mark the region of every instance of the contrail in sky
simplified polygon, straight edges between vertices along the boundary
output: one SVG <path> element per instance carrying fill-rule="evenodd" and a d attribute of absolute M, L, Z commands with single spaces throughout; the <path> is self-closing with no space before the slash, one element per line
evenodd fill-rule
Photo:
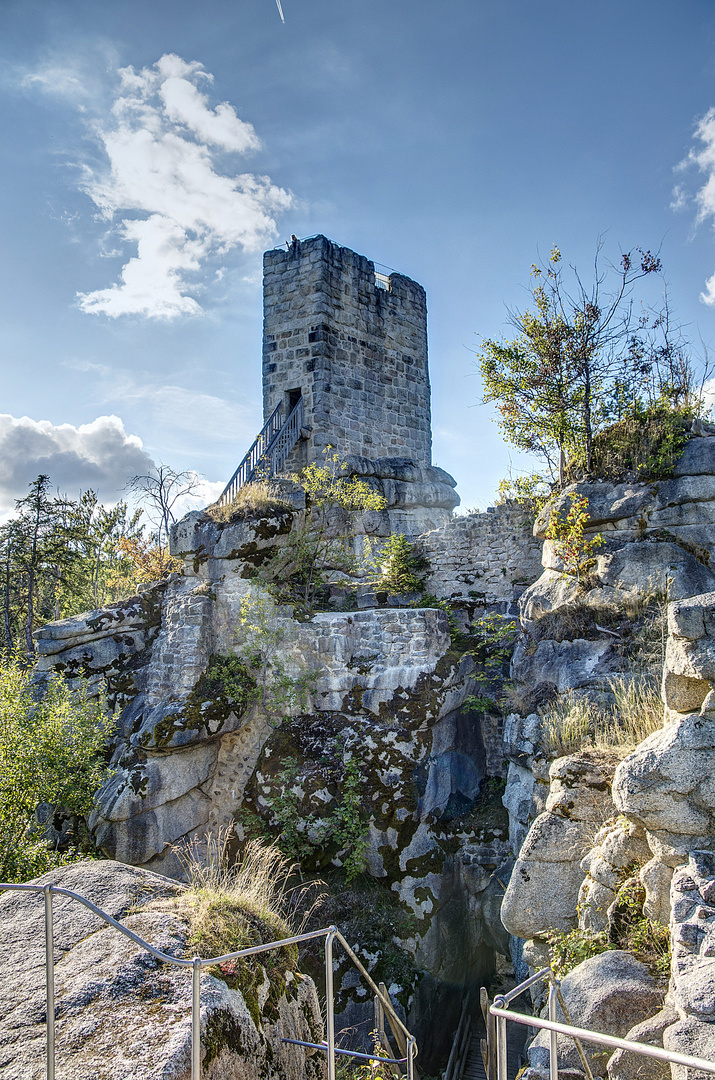
<path fill-rule="evenodd" d="M 280 0 L 276 0 L 277 5 L 280 16 L 283 23 L 285 23 L 284 15 L 283 12 Z"/>

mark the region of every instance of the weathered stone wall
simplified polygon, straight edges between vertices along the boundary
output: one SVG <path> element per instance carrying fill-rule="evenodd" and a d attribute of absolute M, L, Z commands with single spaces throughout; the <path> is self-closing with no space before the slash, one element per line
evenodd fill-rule
<path fill-rule="evenodd" d="M 302 391 L 308 437 L 299 444 L 294 466 L 318 459 L 325 445 L 336 446 L 341 454 L 357 454 L 368 458 L 403 457 L 425 466 L 431 463 L 430 389 L 427 359 L 426 295 L 422 286 L 401 274 L 391 274 L 387 290 L 376 285 L 374 262 L 319 235 L 287 250 L 276 249 L 264 253 L 264 278 L 263 401 L 265 419 L 281 401 L 287 407 L 290 391 Z"/>
<path fill-rule="evenodd" d="M 514 585 L 530 585 L 541 573 L 541 542 L 533 537 L 530 520 L 519 507 L 497 506 L 484 513 L 476 513 L 452 519 L 443 526 L 420 537 L 418 543 L 421 552 L 430 562 L 432 569 L 427 582 L 428 591 L 441 598 L 483 599 L 488 602 L 511 601 L 514 597 Z"/>

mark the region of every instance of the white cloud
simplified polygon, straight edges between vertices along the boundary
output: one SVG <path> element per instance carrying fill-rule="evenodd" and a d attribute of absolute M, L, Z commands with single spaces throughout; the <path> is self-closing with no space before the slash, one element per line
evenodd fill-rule
<path fill-rule="evenodd" d="M 87 424 L 76 427 L 70 424 L 55 425 L 48 421 L 37 421 L 26 417 L 16 418 L 8 414 L 0 414 L 0 457 L 4 463 L 0 478 L 0 523 L 14 515 L 15 500 L 27 494 L 29 484 L 41 473 L 48 475 L 54 488 L 74 499 L 80 491 L 95 490 L 103 502 L 113 504 L 121 499 L 136 500 L 124 490 L 131 476 L 146 474 L 155 468 L 155 462 L 144 449 L 140 438 L 125 431 L 122 420 L 115 415 L 101 416 Z M 183 497 L 173 509 L 177 519 L 190 510 L 199 509 L 215 501 L 224 489 L 225 481 L 211 481 L 196 471 L 190 470 L 197 489 L 194 495 Z"/>
<path fill-rule="evenodd" d="M 255 435 L 256 422 L 260 420 L 260 404 L 246 399 L 241 403 L 232 402 L 213 394 L 204 393 L 176 384 L 140 379 L 129 369 L 84 360 L 67 363 L 71 369 L 90 373 L 95 380 L 95 403 L 106 409 L 129 408 L 133 415 L 138 412 L 145 418 L 141 428 L 155 430 L 166 425 L 180 437 L 184 434 L 210 436 L 211 442 L 251 443 Z"/>
<path fill-rule="evenodd" d="M 201 286 L 195 281 L 209 259 L 238 246 L 249 252 L 258 250 L 276 234 L 275 216 L 292 204 L 290 193 L 272 184 L 268 177 L 250 174 L 229 175 L 219 169 L 216 157 L 219 152 L 248 153 L 261 145 L 252 126 L 239 118 L 231 105 L 224 102 L 212 108 L 204 90 L 214 78 L 197 62 L 189 62 L 169 53 L 148 69 L 120 68 L 120 89 L 109 118 L 96 122 L 93 131 L 108 160 L 105 169 L 85 167 L 81 186 L 124 244 L 136 245 L 136 253 L 123 265 L 119 281 L 106 288 L 78 294 L 80 307 L 86 312 L 116 317 L 130 313 L 166 319 L 202 311 L 193 293 Z"/>
<path fill-rule="evenodd" d="M 698 208 L 697 219 L 699 223 L 711 218 L 715 227 L 715 108 L 711 108 L 698 122 L 695 128 L 695 134 L 702 146 L 691 150 L 688 156 L 678 167 L 679 172 L 691 165 L 695 165 L 705 177 L 705 181 L 695 195 L 695 202 Z M 715 273 L 706 282 L 704 291 L 700 295 L 700 299 L 710 306 L 715 305 Z M 682 184 L 674 189 L 674 209 L 679 209 L 687 202 Z"/>
<path fill-rule="evenodd" d="M 49 475 L 53 485 L 74 498 L 80 490 L 94 489 L 106 502 L 114 502 L 123 497 L 123 490 L 128 478 L 153 467 L 153 459 L 144 451 L 140 437 L 127 433 L 120 418 L 116 416 L 100 416 L 90 423 L 76 427 L 70 424 L 55 425 L 45 420 L 36 421 L 27 417 L 16 418 L 8 414 L 0 414 L 0 457 L 3 467 L 0 477 L 0 517 L 14 509 L 14 500 L 27 494 L 28 484 L 41 473 Z"/>
<path fill-rule="evenodd" d="M 86 85 L 78 72 L 68 67 L 58 64 L 47 64 L 35 71 L 25 74 L 21 80 L 21 85 L 29 89 L 38 89 L 56 96 L 82 99 L 86 97 L 88 93 Z"/>

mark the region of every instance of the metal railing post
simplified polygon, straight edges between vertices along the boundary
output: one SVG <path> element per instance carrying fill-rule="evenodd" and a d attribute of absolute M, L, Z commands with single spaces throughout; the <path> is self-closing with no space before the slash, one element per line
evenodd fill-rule
<path fill-rule="evenodd" d="M 507 1043 L 506 1020 L 500 1016 L 497 1023 L 498 1037 L 497 1063 L 498 1073 L 498 1080 L 507 1080 Z"/>
<path fill-rule="evenodd" d="M 328 1080 L 335 1080 L 335 1043 L 334 1020 L 333 979 L 333 963 L 332 946 L 336 931 L 336 927 L 331 927 L 325 939 L 325 968 L 326 990 L 326 1029 Z"/>
<path fill-rule="evenodd" d="M 45 953 L 46 975 L 46 1016 L 47 1050 L 46 1075 L 47 1080 L 54 1080 L 55 1076 L 55 1008 L 54 985 L 54 957 L 52 891 L 52 885 L 48 884 L 43 887 L 45 910 Z"/>
<path fill-rule="evenodd" d="M 55 1009 L 52 896 L 57 894 L 78 902 L 141 949 L 161 962 L 192 972 L 191 1003 L 191 1080 L 201 1080 L 202 1063 L 201 1042 L 201 973 L 204 968 L 251 956 L 256 956 L 323 937 L 325 942 L 326 1014 L 326 1039 L 317 1043 L 283 1037 L 280 1041 L 327 1053 L 327 1080 L 336 1080 L 336 1055 L 342 1055 L 368 1062 L 374 1060 L 374 1055 L 335 1047 L 333 954 L 333 942 L 336 937 L 376 997 L 382 1029 L 388 1018 L 402 1057 L 392 1057 L 385 1031 L 388 1055 L 383 1061 L 393 1072 L 395 1066 L 406 1065 L 405 1080 L 414 1080 L 414 1061 L 417 1055 L 416 1041 L 397 1014 L 384 984 L 377 985 L 344 937 L 334 926 L 259 944 L 218 957 L 185 959 L 167 953 L 148 942 L 82 895 L 58 885 L 0 882 L 0 893 L 5 890 L 43 894 L 45 903 L 47 1080 L 55 1079 Z M 603 1040 L 620 1048 L 637 1048 L 648 1056 L 658 1057 L 715 1073 L 715 1065 L 696 1058 L 630 1043 L 608 1036 L 601 1036 Z M 517 990 L 500 999 L 505 1006 Z M 509 1018 L 524 1022 L 518 1014 L 508 1013 Z M 582 1037 L 590 1038 L 589 1033 L 574 1029 Z M 543 972 L 530 981 L 547 974 Z M 543 1027 L 549 1021 L 541 1021 Z"/>
<path fill-rule="evenodd" d="M 414 1052 L 415 1040 L 411 1036 L 407 1041 L 407 1051 L 406 1074 L 406 1080 L 414 1080 Z"/>
<path fill-rule="evenodd" d="M 200 984 L 202 964 L 200 958 L 194 957 L 192 964 L 192 1024 L 191 1047 L 191 1080 L 201 1080 L 201 1034 L 200 1011 Z"/>
<path fill-rule="evenodd" d="M 549 1064 L 550 1080 L 558 1080 L 558 1034 L 554 1031 L 550 1031 L 549 1046 Z M 553 1022 L 557 1021 L 557 994 L 559 982 L 551 974 L 549 985 L 548 1008 L 548 1019 Z"/>

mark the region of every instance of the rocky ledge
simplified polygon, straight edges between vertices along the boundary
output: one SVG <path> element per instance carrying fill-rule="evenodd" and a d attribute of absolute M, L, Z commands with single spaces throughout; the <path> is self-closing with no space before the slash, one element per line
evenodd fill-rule
<path fill-rule="evenodd" d="M 76 901 L 58 896 L 53 901 L 54 914 L 57 1076 L 82 1080 L 189 1080 L 191 1069 L 191 972 L 158 961 Z M 266 966 L 255 1000 L 205 971 L 201 978 L 202 1078 L 212 1080 L 324 1080 L 325 1057 L 282 1042 L 285 1037 L 320 1043 L 324 1032 L 313 980 L 296 972 L 287 972 L 281 987 L 273 986 Z M 45 1075 L 45 995 L 44 906 L 41 894 L 6 891 L 0 898 L 3 935 L 0 953 L 0 1072 L 1 1080 L 41 1080 Z M 152 910 L 152 903 L 178 896 L 183 887 L 156 874 L 114 862 L 91 861 L 66 867 L 39 878 L 36 883 L 52 883 L 80 893 L 159 950 L 178 957 L 187 955 L 188 918 L 178 911 Z"/>

